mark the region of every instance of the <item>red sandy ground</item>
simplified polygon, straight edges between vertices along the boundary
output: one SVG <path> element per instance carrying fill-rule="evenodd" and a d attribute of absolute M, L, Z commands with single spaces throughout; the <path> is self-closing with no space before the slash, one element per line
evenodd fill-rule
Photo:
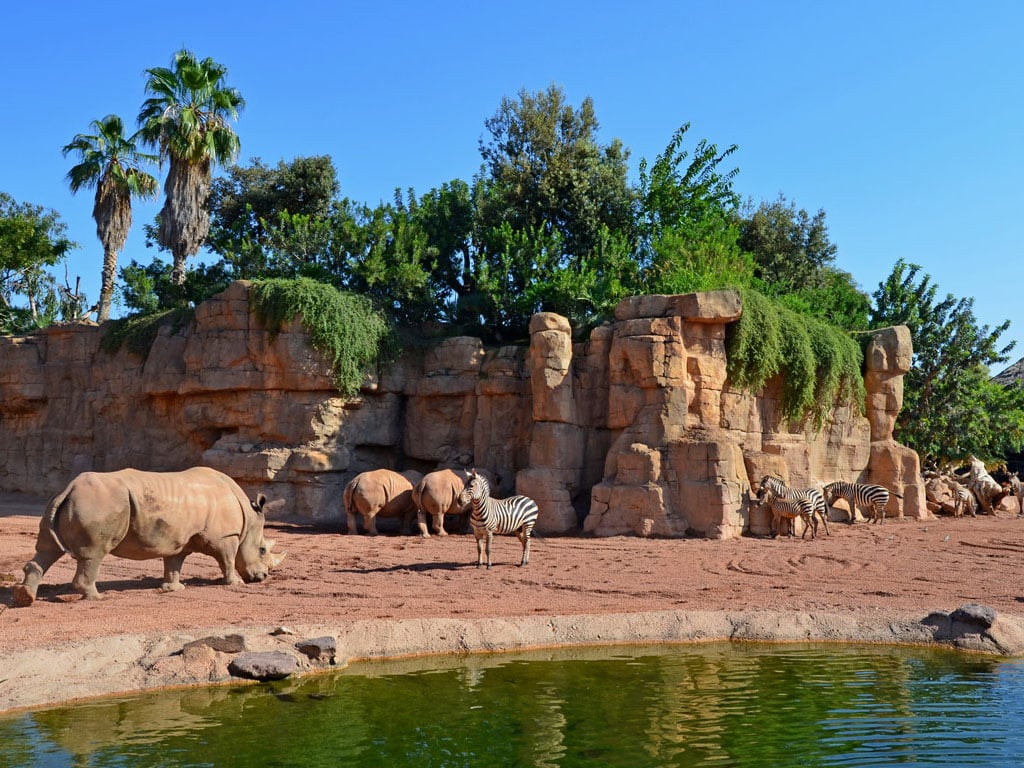
<path fill-rule="evenodd" d="M 964 603 L 977 602 L 1011 614 L 1024 614 L 1024 587 L 1019 577 L 1024 551 L 1024 520 L 1014 510 L 977 518 L 887 521 L 883 524 L 833 522 L 831 536 L 802 540 L 746 537 L 734 540 L 555 537 L 534 540 L 530 565 L 519 568 L 520 547 L 512 536 L 495 539 L 493 570 L 477 569 L 473 535 L 421 538 L 395 535 L 351 536 L 300 525 L 268 524 L 267 534 L 288 557 L 266 583 L 227 587 L 214 583 L 220 574 L 213 559 L 193 554 L 182 569 L 187 589 L 172 594 L 157 592 L 163 568 L 159 560 L 136 562 L 110 557 L 103 563 L 98 584 L 103 601 L 82 601 L 67 588 L 75 567 L 66 556 L 45 575 L 37 602 L 29 608 L 12 608 L 12 585 L 21 579 L 23 564 L 32 557 L 42 500 L 10 494 L 0 496 L 0 652 L 74 644 L 78 640 L 121 634 L 201 629 L 205 627 L 328 624 L 363 619 L 442 617 L 469 618 L 684 610 L 846 612 L 879 618 L 909 612 L 950 611 Z"/>

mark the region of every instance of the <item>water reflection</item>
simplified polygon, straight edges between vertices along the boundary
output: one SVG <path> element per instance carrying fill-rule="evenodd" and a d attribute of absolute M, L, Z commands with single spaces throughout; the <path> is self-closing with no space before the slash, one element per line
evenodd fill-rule
<path fill-rule="evenodd" d="M 727 766 L 1024 765 L 1024 744 L 1017 725 L 1024 713 L 1024 666 L 1015 662 L 929 650 L 870 647 L 718 644 L 697 646 L 562 650 L 531 654 L 449 657 L 356 665 L 340 673 L 258 687 L 190 689 L 0 718 L 0 765 L 21 766 L 321 766 L 354 765 L 365 766 Z"/>

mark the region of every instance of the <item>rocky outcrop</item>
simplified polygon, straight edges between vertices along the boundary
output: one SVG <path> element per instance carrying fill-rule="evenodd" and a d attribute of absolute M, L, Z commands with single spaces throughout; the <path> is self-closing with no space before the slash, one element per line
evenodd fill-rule
<path fill-rule="evenodd" d="M 294 515 L 341 526 L 343 487 L 357 473 L 378 468 L 427 472 L 440 468 L 474 466 L 491 472 L 495 497 L 519 492 L 536 498 L 542 510 L 538 532 L 722 537 L 767 533 L 767 518 L 749 503 L 750 485 L 769 471 L 800 487 L 839 479 L 877 481 L 896 490 L 888 514 L 927 516 L 916 454 L 891 439 L 911 354 L 909 332 L 901 327 L 875 333 L 868 350 L 866 415 L 846 406 L 836 407 L 821 430 L 787 425 L 779 407 L 783 382 L 776 377 L 759 394 L 734 390 L 727 379 L 726 329 L 743 311 L 735 291 L 630 298 L 619 305 L 614 318 L 575 343 L 566 318 L 542 312 L 531 320 L 529 345 L 486 348 L 478 338 L 450 338 L 424 350 L 409 349 L 398 362 L 367 379 L 358 397 L 339 397 L 326 361 L 310 347 L 299 321 L 271 335 L 248 308 L 248 284 L 240 282 L 196 309 L 195 321 L 183 329 L 164 326 L 145 358 L 124 350 L 111 355 L 99 349 L 103 329 L 86 325 L 56 326 L 29 336 L 0 339 L 0 491 L 49 495 L 80 471 L 123 469 L 175 470 L 201 463 L 221 470 L 249 489 L 287 500 Z"/>

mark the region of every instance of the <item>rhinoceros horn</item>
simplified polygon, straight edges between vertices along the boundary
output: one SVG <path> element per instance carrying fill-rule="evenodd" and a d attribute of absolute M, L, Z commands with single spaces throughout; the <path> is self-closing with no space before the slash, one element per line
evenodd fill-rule
<path fill-rule="evenodd" d="M 275 542 L 273 539 L 264 541 L 267 554 L 268 564 L 269 569 L 275 568 L 286 558 L 286 553 L 276 554 L 272 552 Z"/>

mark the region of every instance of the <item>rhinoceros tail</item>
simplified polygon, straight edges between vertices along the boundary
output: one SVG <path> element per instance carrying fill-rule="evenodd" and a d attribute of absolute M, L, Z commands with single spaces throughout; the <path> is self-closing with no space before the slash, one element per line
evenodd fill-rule
<path fill-rule="evenodd" d="M 56 529 L 58 516 L 65 501 L 72 491 L 72 484 L 69 484 L 65 489 L 51 499 L 44 513 L 45 528 L 51 538 L 58 546 L 62 551 L 67 552 L 68 548 L 61 540 Z"/>
<path fill-rule="evenodd" d="M 345 486 L 343 497 L 344 513 L 349 514 L 356 512 L 353 506 L 353 496 L 356 484 L 354 479 Z"/>

